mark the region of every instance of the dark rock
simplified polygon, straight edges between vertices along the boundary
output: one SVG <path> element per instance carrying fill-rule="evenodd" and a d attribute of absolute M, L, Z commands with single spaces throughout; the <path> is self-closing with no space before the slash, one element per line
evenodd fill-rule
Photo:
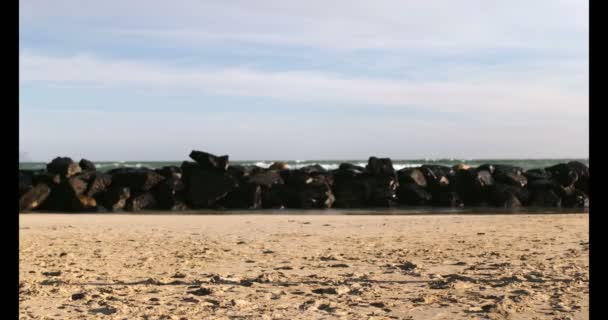
<path fill-rule="evenodd" d="M 220 201 L 221 205 L 226 208 L 235 209 L 258 209 L 262 208 L 262 188 L 260 185 L 252 183 L 241 183 L 239 187 L 227 194 L 227 196 Z"/>
<path fill-rule="evenodd" d="M 349 164 L 342 164 L 339 169 L 333 172 L 333 188 L 332 188 L 335 199 L 334 207 L 341 208 L 352 208 L 363 207 L 368 192 L 366 190 L 365 183 L 362 172 L 363 168 L 360 170 Z"/>
<path fill-rule="evenodd" d="M 50 186 L 59 184 L 62 180 L 61 176 L 58 174 L 51 173 L 47 172 L 40 172 L 42 173 L 37 173 L 32 176 L 32 184 L 35 185 L 39 183 L 44 183 Z"/>
<path fill-rule="evenodd" d="M 575 188 L 582 191 L 589 196 L 589 168 L 584 164 L 580 162 L 576 161 L 572 161 L 567 164 L 578 174 L 578 179 L 575 183 Z"/>
<path fill-rule="evenodd" d="M 349 163 L 341 163 L 338 170 L 341 171 L 346 171 L 356 173 L 363 173 L 365 170 L 365 168 L 361 166 L 359 166 Z"/>
<path fill-rule="evenodd" d="M 396 193 L 399 203 L 407 205 L 426 205 L 430 203 L 433 196 L 422 187 L 416 183 L 408 182 L 406 183 L 400 183 L 398 189 L 397 187 Z"/>
<path fill-rule="evenodd" d="M 127 200 L 131 197 L 131 193 L 129 187 L 110 187 L 107 192 L 104 193 L 103 204 L 105 208 L 111 211 L 116 211 L 124 209 L 126 205 Z"/>
<path fill-rule="evenodd" d="M 510 208 L 519 207 L 523 205 L 529 201 L 529 197 L 528 190 L 517 186 L 500 183 L 496 183 L 489 188 L 489 201 L 492 206 Z"/>
<path fill-rule="evenodd" d="M 228 155 L 218 156 L 208 153 L 194 150 L 190 153 L 189 157 L 199 164 L 201 168 L 206 169 L 212 170 L 216 170 L 222 172 L 226 171 L 228 167 L 229 159 Z"/>
<path fill-rule="evenodd" d="M 314 164 L 314 165 L 305 166 L 299 169 L 301 171 L 309 174 L 318 173 L 316 174 L 320 173 L 322 174 L 327 173 L 327 170 L 325 168 L 318 164 Z"/>
<path fill-rule="evenodd" d="M 214 171 L 204 170 L 200 168 L 198 170 L 190 168 L 188 171 L 184 171 L 184 181 L 186 188 L 185 192 L 187 204 L 195 208 L 211 208 L 215 206 L 217 202 L 238 186 L 238 182 L 233 178 L 226 174 L 224 174 Z"/>
<path fill-rule="evenodd" d="M 557 164 L 553 166 L 544 169 L 551 174 L 553 180 L 557 181 L 561 186 L 566 187 L 570 186 L 576 183 L 579 177 L 577 173 L 574 168 L 567 164 L 563 163 L 561 164 Z"/>
<path fill-rule="evenodd" d="M 439 191 L 435 194 L 433 194 L 432 203 L 440 206 L 453 207 L 460 207 L 464 206 L 464 203 L 460 196 L 455 191 L 450 191 L 446 188 Z"/>
<path fill-rule="evenodd" d="M 589 196 L 582 191 L 577 189 L 576 188 L 573 192 L 567 195 L 563 198 L 562 204 L 564 207 L 571 208 L 588 208 L 589 206 Z"/>
<path fill-rule="evenodd" d="M 275 184 L 270 188 L 264 188 L 263 186 L 261 190 L 262 194 L 262 208 L 267 209 L 281 209 L 285 208 L 287 204 L 287 200 L 291 194 L 290 190 L 286 185 L 282 184 Z"/>
<path fill-rule="evenodd" d="M 311 173 L 301 170 L 285 170 L 281 172 L 286 186 L 283 190 L 283 195 L 286 207 L 303 209 L 314 208 L 331 208 L 335 200 L 330 184 L 332 180 L 329 174 L 317 173 Z"/>
<path fill-rule="evenodd" d="M 180 167 L 174 166 L 164 166 L 164 167 L 154 170 L 158 173 L 167 179 L 173 178 L 177 179 L 181 179 L 182 175 L 182 170 Z"/>
<path fill-rule="evenodd" d="M 207 288 L 201 287 L 195 290 L 187 292 L 189 293 L 198 296 L 203 296 L 208 295 L 212 293 L 212 290 Z"/>
<path fill-rule="evenodd" d="M 529 205 L 533 206 L 542 207 L 561 207 L 562 197 L 566 195 L 566 193 L 562 186 L 556 181 L 552 180 L 536 180 L 529 183 L 527 187 L 530 193 Z"/>
<path fill-rule="evenodd" d="M 20 197 L 19 202 L 19 211 L 26 211 L 38 208 L 49 196 L 51 192 L 51 188 L 47 184 L 39 183 L 27 191 Z"/>
<path fill-rule="evenodd" d="M 464 169 L 460 169 L 455 172 L 454 181 L 454 189 L 463 201 L 465 205 L 479 205 L 485 203 L 487 200 L 487 194 L 488 188 L 494 184 L 494 179 L 488 170 Z"/>
<path fill-rule="evenodd" d="M 543 169 L 532 169 L 525 171 L 523 174 L 526 178 L 528 182 L 539 180 L 547 180 L 551 179 L 551 174 Z"/>
<path fill-rule="evenodd" d="M 81 159 L 79 162 L 79 164 L 80 168 L 84 171 L 96 171 L 96 167 L 94 163 L 86 159 Z"/>
<path fill-rule="evenodd" d="M 400 184 L 413 183 L 423 188 L 427 187 L 427 182 L 424 173 L 418 168 L 405 168 L 398 171 L 397 172 L 398 179 Z"/>
<path fill-rule="evenodd" d="M 267 170 L 265 171 L 256 173 L 249 176 L 246 180 L 248 183 L 255 184 L 268 188 L 275 184 L 283 184 L 284 182 L 278 170 Z"/>
<path fill-rule="evenodd" d="M 395 175 L 395 171 L 392 162 L 390 158 L 381 158 L 371 157 L 368 159 L 368 163 L 365 169 L 366 171 L 373 175 Z"/>
<path fill-rule="evenodd" d="M 524 187 L 528 182 L 526 176 L 518 171 L 502 171 L 496 170 L 493 176 L 496 181 L 506 184 L 515 186 Z"/>
<path fill-rule="evenodd" d="M 146 192 L 130 198 L 126 201 L 125 209 L 129 211 L 134 211 L 132 212 L 140 211 L 144 209 L 153 209 L 157 206 L 157 202 L 152 193 Z"/>
<path fill-rule="evenodd" d="M 375 175 L 371 176 L 367 175 L 363 175 L 363 182 L 365 193 L 365 201 L 368 207 L 390 207 L 396 205 L 398 202 L 396 194 L 396 190 L 399 185 L 398 181 L 395 175 Z"/>
<path fill-rule="evenodd" d="M 88 187 L 85 194 L 89 197 L 95 197 L 97 194 L 105 192 L 110 186 L 112 182 L 112 176 L 105 173 L 97 172 L 90 177 L 88 183 Z"/>
<path fill-rule="evenodd" d="M 19 195 L 20 197 L 26 192 L 30 190 L 34 185 L 34 178 L 35 176 L 43 173 L 43 170 L 19 170 Z"/>
<path fill-rule="evenodd" d="M 84 299 L 86 295 L 84 294 L 86 293 L 74 293 L 76 294 L 72 294 L 71 299 L 74 300 L 79 300 Z"/>
<path fill-rule="evenodd" d="M 112 186 L 121 187 L 128 187 L 133 192 L 143 192 L 151 190 L 154 187 L 160 182 L 166 178 L 159 173 L 147 168 L 120 168 L 118 169 L 114 169 L 108 172 L 112 175 Z"/>
<path fill-rule="evenodd" d="M 452 168 L 444 166 L 436 165 L 424 165 L 419 168 L 422 172 L 427 182 L 427 186 L 429 191 L 433 194 L 450 185 L 450 179 L 453 179 L 455 173 Z"/>
<path fill-rule="evenodd" d="M 180 178 L 174 176 L 170 176 L 159 183 L 154 189 L 154 195 L 157 200 L 158 208 L 165 210 L 169 210 L 173 209 L 176 210 L 180 208 L 179 204 L 184 203 L 185 199 L 184 198 L 183 193 L 185 186 L 183 182 Z"/>
<path fill-rule="evenodd" d="M 57 157 L 47 164 L 47 171 L 51 173 L 58 174 L 62 177 L 70 177 L 82 171 L 81 167 L 69 157 Z"/>

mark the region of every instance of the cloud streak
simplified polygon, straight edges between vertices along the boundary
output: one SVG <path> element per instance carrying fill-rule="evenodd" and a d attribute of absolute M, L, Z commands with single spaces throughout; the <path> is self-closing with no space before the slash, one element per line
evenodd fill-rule
<path fill-rule="evenodd" d="M 349 77 L 323 72 L 269 72 L 238 68 L 220 69 L 180 68 L 126 61 L 106 61 L 90 56 L 52 57 L 25 53 L 21 55 L 20 78 L 21 83 L 41 83 L 51 85 L 99 86 L 109 88 L 118 88 L 126 86 L 172 90 L 179 89 L 201 90 L 213 94 L 272 98 L 289 101 L 329 102 L 343 104 L 353 103 L 397 107 L 411 107 L 434 112 L 472 112 L 505 113 L 519 112 L 524 113 L 557 112 L 568 114 L 585 114 L 588 108 L 588 98 L 584 92 L 570 91 L 565 87 L 550 83 L 544 84 L 531 80 L 495 76 L 483 78 L 464 78 L 447 81 L 406 81 Z"/>

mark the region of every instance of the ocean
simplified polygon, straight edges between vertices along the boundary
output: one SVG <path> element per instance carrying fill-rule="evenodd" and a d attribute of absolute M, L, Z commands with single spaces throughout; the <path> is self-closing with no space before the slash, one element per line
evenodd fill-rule
<path fill-rule="evenodd" d="M 524 169 L 542 168 L 571 161 L 579 161 L 589 166 L 589 158 L 585 159 L 440 159 L 392 160 L 395 170 L 411 167 L 418 167 L 425 164 L 436 165 L 453 166 L 459 164 L 467 164 L 473 166 L 478 166 L 484 164 L 506 164 L 520 167 Z M 237 165 L 255 165 L 261 167 L 269 167 L 274 161 L 281 161 L 287 163 L 289 168 L 296 169 L 311 165 L 318 164 L 328 170 L 337 169 L 341 163 L 350 163 L 361 166 L 365 166 L 368 160 L 248 160 L 246 161 L 230 161 L 230 164 Z M 115 168 L 126 167 L 140 168 L 145 167 L 153 169 L 165 166 L 180 166 L 183 161 L 93 161 L 99 171 L 107 171 Z M 46 162 L 19 162 L 19 169 L 24 169 L 29 170 L 46 168 Z"/>

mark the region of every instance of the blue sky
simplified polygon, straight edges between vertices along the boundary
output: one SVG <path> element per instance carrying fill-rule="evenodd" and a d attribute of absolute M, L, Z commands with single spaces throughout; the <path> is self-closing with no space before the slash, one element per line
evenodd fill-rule
<path fill-rule="evenodd" d="M 493 2 L 483 1 L 201 1 L 120 1 L 20 0 L 20 150 L 32 161 L 47 161 L 59 155 L 96 160 L 184 160 L 192 148 L 229 156 L 233 159 L 365 159 L 371 155 L 388 156 L 397 159 L 434 158 L 537 158 L 588 157 L 588 72 L 588 2 L 555 0 Z"/>

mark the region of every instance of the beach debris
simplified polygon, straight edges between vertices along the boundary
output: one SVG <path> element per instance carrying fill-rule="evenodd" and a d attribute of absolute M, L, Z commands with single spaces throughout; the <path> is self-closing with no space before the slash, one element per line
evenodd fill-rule
<path fill-rule="evenodd" d="M 48 272 L 42 272 L 43 275 L 51 277 L 59 276 L 61 275 L 61 271 L 50 271 Z"/>
<path fill-rule="evenodd" d="M 208 288 L 202 287 L 201 287 L 197 289 L 192 291 L 188 291 L 188 293 L 198 296 L 202 296 L 209 295 L 212 293 L 212 290 Z"/>
<path fill-rule="evenodd" d="M 321 288 L 313 289 L 312 292 L 318 294 L 338 294 L 337 290 L 335 288 L 329 287 L 325 287 L 327 288 Z"/>
<path fill-rule="evenodd" d="M 82 292 L 78 292 L 80 293 L 75 293 L 71 295 L 71 300 L 80 300 L 85 298 L 86 294 Z"/>

